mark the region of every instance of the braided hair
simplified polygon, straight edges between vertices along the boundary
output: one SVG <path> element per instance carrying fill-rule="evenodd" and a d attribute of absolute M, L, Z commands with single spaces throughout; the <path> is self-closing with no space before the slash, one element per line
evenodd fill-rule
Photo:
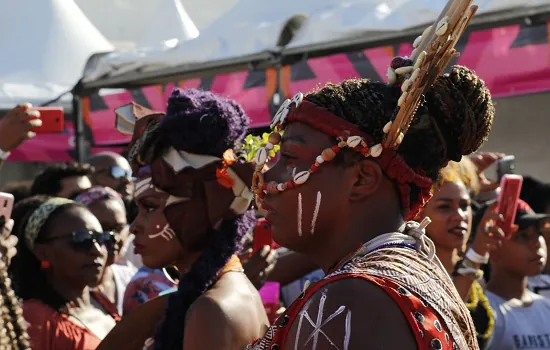
<path fill-rule="evenodd" d="M 0 348 L 8 350 L 25 350 L 30 349 L 29 337 L 26 331 L 26 325 L 23 316 L 23 312 L 21 307 L 12 288 L 10 279 L 8 275 L 8 266 L 5 257 L 1 257 L 0 260 Z"/>
<path fill-rule="evenodd" d="M 474 152 L 487 140 L 494 117 L 494 109 L 489 91 L 482 80 L 473 71 L 461 66 L 453 66 L 450 72 L 439 77 L 424 97 L 424 101 L 418 109 L 404 140 L 397 151 L 412 169 L 420 169 L 433 180 L 437 180 L 440 169 L 446 166 L 449 161 L 460 161 L 462 156 Z M 391 119 L 402 91 L 397 87 L 378 82 L 372 82 L 366 79 L 350 79 L 338 84 L 329 83 L 324 87 L 307 95 L 306 98 L 311 102 L 327 109 L 337 116 L 356 125 L 374 139 L 375 143 L 381 142 L 384 137 L 383 128 Z M 417 201 L 418 188 L 411 186 L 411 204 Z"/>
<path fill-rule="evenodd" d="M 245 136 L 249 121 L 241 106 L 232 100 L 220 97 L 210 92 L 195 90 L 182 90 L 176 89 L 168 101 L 167 114 L 161 121 L 160 126 L 156 132 L 159 141 L 154 145 L 157 155 L 163 148 L 172 147 L 177 150 L 222 158 L 226 150 L 234 147 L 235 143 L 242 140 Z M 155 349 L 181 349 L 184 342 L 184 332 L 187 313 L 194 302 L 214 285 L 220 272 L 234 254 L 241 250 L 243 237 L 255 223 L 254 213 L 250 211 L 243 215 L 230 219 L 223 220 L 219 228 L 211 228 L 206 232 L 194 233 L 188 237 L 177 237 L 187 249 L 203 251 L 189 271 L 180 278 L 177 292 L 170 295 L 164 318 L 155 334 Z"/>

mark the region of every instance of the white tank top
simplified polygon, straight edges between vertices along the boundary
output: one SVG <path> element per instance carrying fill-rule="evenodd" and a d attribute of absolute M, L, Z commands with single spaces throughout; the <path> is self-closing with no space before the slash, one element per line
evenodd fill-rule
<path fill-rule="evenodd" d="M 518 304 L 517 300 L 508 301 L 488 291 L 485 291 L 491 305 L 495 312 L 495 327 L 490 349 L 501 350 L 518 350 L 522 349 L 537 350 L 550 349 L 550 300 L 534 293 L 528 292 L 533 299 L 533 303 L 530 306 L 524 307 Z"/>

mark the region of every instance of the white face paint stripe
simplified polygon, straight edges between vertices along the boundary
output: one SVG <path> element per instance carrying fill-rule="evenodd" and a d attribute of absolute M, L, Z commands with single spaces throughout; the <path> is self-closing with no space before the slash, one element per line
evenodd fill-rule
<path fill-rule="evenodd" d="M 344 348 L 344 350 L 348 350 L 351 336 L 351 314 L 353 313 L 349 309 L 346 315 L 345 328 Z"/>
<path fill-rule="evenodd" d="M 135 193 L 135 197 L 139 197 L 142 194 L 149 188 L 150 188 L 151 182 L 151 178 L 146 178 L 146 179 L 139 181 L 136 185 Z"/>
<path fill-rule="evenodd" d="M 167 241 L 169 241 L 175 238 L 175 233 L 167 223 L 162 230 L 156 234 L 148 235 L 148 238 L 152 239 L 156 238 L 161 237 Z"/>
<path fill-rule="evenodd" d="M 315 227 L 318 216 L 321 203 L 322 195 L 320 191 L 317 192 L 317 193 L 315 209 L 314 210 L 313 216 L 311 224 L 311 228 L 310 233 L 313 235 L 315 231 Z"/>
<path fill-rule="evenodd" d="M 298 232 L 299 236 L 302 236 L 302 217 L 303 213 L 302 202 L 302 196 L 300 192 L 298 195 L 298 213 L 297 218 L 298 228 Z"/>

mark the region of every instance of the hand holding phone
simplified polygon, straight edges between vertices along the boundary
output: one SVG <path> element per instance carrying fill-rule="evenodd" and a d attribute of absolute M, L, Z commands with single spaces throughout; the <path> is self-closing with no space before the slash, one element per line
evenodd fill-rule
<path fill-rule="evenodd" d="M 503 218 L 499 225 L 504 232 L 508 237 L 515 232 L 516 228 L 514 224 L 520 194 L 523 181 L 523 177 L 519 175 L 505 174 L 502 178 L 500 186 L 501 191 L 500 193 L 496 210 Z"/>
<path fill-rule="evenodd" d="M 42 121 L 42 125 L 31 130 L 38 134 L 51 133 L 62 133 L 64 130 L 64 111 L 63 107 L 37 107 L 33 109 L 40 113 L 40 117 L 39 117 Z"/>

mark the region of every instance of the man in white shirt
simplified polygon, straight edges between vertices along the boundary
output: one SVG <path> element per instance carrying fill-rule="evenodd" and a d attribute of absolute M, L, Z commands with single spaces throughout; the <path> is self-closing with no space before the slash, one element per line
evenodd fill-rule
<path fill-rule="evenodd" d="M 547 257 L 547 248 L 543 235 L 544 225 L 549 216 L 541 214 L 535 214 L 525 202 L 520 201 L 515 222 L 520 229 L 503 242 L 502 246 L 491 254 L 491 261 L 492 271 L 486 294 L 495 313 L 495 326 L 491 343 L 491 349 L 504 350 L 529 349 L 533 350 L 544 349 L 550 349 L 550 300 L 528 290 L 527 285 L 528 277 L 539 275 L 545 266 Z"/>

